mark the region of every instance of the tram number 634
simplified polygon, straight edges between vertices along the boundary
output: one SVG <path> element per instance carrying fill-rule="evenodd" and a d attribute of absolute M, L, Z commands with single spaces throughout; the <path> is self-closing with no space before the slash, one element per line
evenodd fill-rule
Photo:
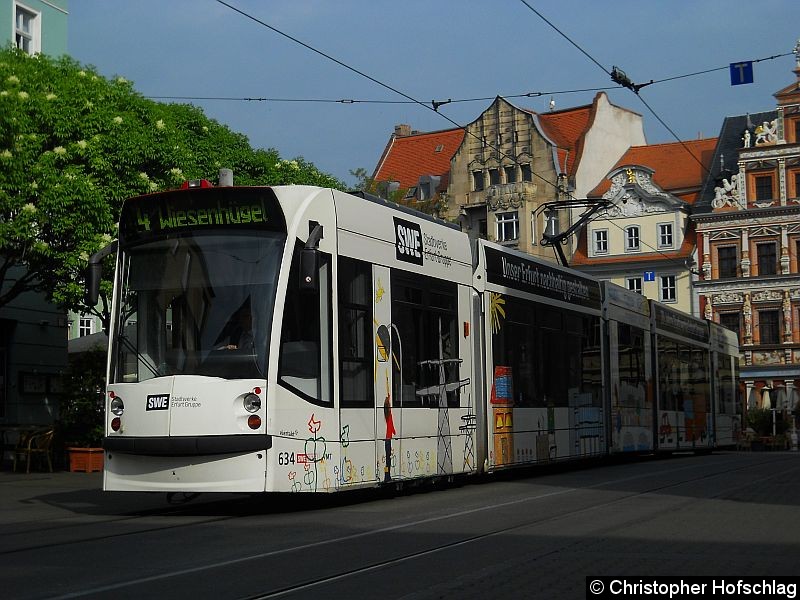
<path fill-rule="evenodd" d="M 286 452 L 280 452 L 278 455 L 278 461 L 279 465 L 284 465 L 295 464 L 295 455 L 293 451 L 292 453 Z"/>

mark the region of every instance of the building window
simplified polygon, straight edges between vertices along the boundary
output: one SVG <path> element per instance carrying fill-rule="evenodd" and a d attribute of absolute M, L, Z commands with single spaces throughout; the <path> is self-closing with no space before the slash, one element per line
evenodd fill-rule
<path fill-rule="evenodd" d="M 536 220 L 537 220 L 535 212 L 532 212 L 530 222 L 530 241 L 531 245 L 537 245 L 537 233 Z"/>
<path fill-rule="evenodd" d="M 723 326 L 733 331 L 737 334 L 737 339 L 740 335 L 740 312 L 733 312 L 731 313 L 720 313 L 719 318 L 719 323 Z"/>
<path fill-rule="evenodd" d="M 718 278 L 728 278 L 737 276 L 737 265 L 738 267 L 737 248 L 734 246 L 717 247 L 718 263 Z"/>
<path fill-rule="evenodd" d="M 15 5 L 15 41 L 16 47 L 31 55 L 40 51 L 40 23 L 38 14 L 22 7 L 23 6 Z"/>
<path fill-rule="evenodd" d="M 493 168 L 489 170 L 490 185 L 500 185 L 500 172 L 498 168 Z"/>
<path fill-rule="evenodd" d="M 675 275 L 660 276 L 660 295 L 659 300 L 663 302 L 674 302 L 677 300 L 676 289 L 676 279 Z"/>
<path fill-rule="evenodd" d="M 477 170 L 472 172 L 473 180 L 473 191 L 484 191 L 484 176 L 483 171 Z"/>
<path fill-rule="evenodd" d="M 625 229 L 626 239 L 626 245 L 625 247 L 626 251 L 638 251 L 640 248 L 640 231 L 638 226 L 631 226 Z"/>
<path fill-rule="evenodd" d="M 760 201 L 773 200 L 773 177 L 770 173 L 769 175 L 759 175 L 754 178 L 755 190 L 755 200 Z"/>
<path fill-rule="evenodd" d="M 626 285 L 627 289 L 633 291 L 637 293 L 642 294 L 642 277 L 632 277 L 630 278 L 626 278 Z"/>
<path fill-rule="evenodd" d="M 670 223 L 662 223 L 658 225 L 658 248 L 673 248 L 673 225 Z"/>
<path fill-rule="evenodd" d="M 532 170 L 530 164 L 522 164 L 521 167 L 521 175 L 522 181 L 526 181 L 528 182 L 532 181 Z"/>
<path fill-rule="evenodd" d="M 775 243 L 761 243 L 756 244 L 758 265 L 758 275 L 775 275 L 777 272 L 776 245 Z"/>
<path fill-rule="evenodd" d="M 504 167 L 506 183 L 512 183 L 516 182 L 516 166 L 512 165 Z"/>
<path fill-rule="evenodd" d="M 497 241 L 502 242 L 517 240 L 519 236 L 519 223 L 518 214 L 515 210 L 514 212 L 502 213 L 496 214 L 497 234 Z"/>
<path fill-rule="evenodd" d="M 793 188 L 791 192 L 791 198 L 800 198 L 800 170 L 796 170 L 791 172 L 789 179 L 790 183 L 793 183 Z"/>
<path fill-rule="evenodd" d="M 596 254 L 608 254 L 608 230 L 593 230 L 594 252 Z"/>
<path fill-rule="evenodd" d="M 758 312 L 759 318 L 759 332 L 761 344 L 776 344 L 780 343 L 779 336 L 779 310 L 764 310 Z"/>
<path fill-rule="evenodd" d="M 90 335 L 94 333 L 94 319 L 90 317 L 81 317 L 79 320 L 78 332 L 78 336 L 82 337 Z"/>

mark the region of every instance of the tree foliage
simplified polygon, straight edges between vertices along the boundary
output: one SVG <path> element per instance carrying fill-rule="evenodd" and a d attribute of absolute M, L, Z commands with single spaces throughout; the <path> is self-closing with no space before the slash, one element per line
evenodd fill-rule
<path fill-rule="evenodd" d="M 322 172 L 303 159 L 282 160 L 275 149 L 253 150 L 246 137 L 205 116 L 200 109 L 190 105 L 156 103 L 136 92 L 131 82 L 121 77 L 109 79 L 67 57 L 55 59 L 44 56 L 31 57 L 15 49 L 0 50 L 0 308 L 26 291 L 44 291 L 51 300 L 69 309 L 87 312 L 95 307 L 83 307 L 83 271 L 88 257 L 116 237 L 116 222 L 124 198 L 176 187 L 186 179 L 213 178 L 221 167 L 233 169 L 236 185 L 308 184 L 343 189 L 345 184 Z M 111 295 L 108 279 L 101 288 L 105 300 Z"/>

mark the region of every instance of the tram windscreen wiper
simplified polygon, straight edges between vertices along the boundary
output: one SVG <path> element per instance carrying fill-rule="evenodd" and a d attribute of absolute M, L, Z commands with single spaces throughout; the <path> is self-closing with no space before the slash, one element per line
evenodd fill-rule
<path fill-rule="evenodd" d="M 119 334 L 119 339 L 128 349 L 130 351 L 134 353 L 138 360 L 142 364 L 156 377 L 162 376 L 157 368 L 143 355 L 137 349 L 128 338 L 125 334 Z"/>

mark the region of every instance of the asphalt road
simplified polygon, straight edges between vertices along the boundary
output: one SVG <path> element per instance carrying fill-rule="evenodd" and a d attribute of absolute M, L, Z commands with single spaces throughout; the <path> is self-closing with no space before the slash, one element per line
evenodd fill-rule
<path fill-rule="evenodd" d="M 679 456 L 543 470 L 512 477 L 493 478 L 456 487 L 428 488 L 395 494 L 362 493 L 319 496 L 201 496 L 185 504 L 167 504 L 164 494 L 111 495 L 99 492 L 100 475 L 62 473 L 21 475 L 0 472 L 0 595 L 5 598 L 222 598 L 422 598 L 585 598 L 586 575 L 694 575 L 759 576 L 796 575 L 800 547 L 800 453 L 721 453 L 705 456 Z"/>

